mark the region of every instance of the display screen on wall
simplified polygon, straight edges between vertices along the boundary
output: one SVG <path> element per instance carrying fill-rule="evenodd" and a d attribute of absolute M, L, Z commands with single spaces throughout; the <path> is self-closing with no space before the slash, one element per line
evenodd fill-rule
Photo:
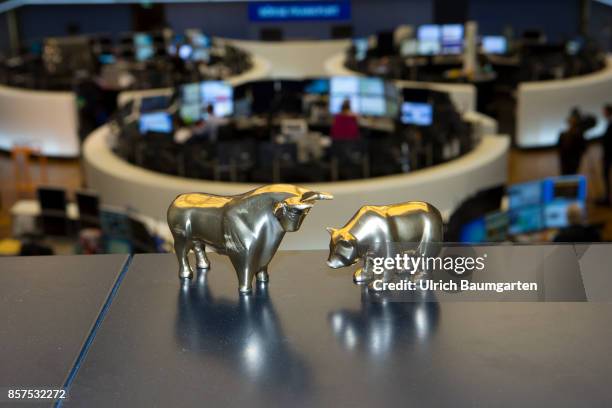
<path fill-rule="evenodd" d="M 341 0 L 339 1 L 305 1 L 283 2 L 251 2 L 248 6 L 249 20 L 256 22 L 279 21 L 304 21 L 327 20 L 348 20 L 351 16 L 351 5 L 349 0 Z"/>

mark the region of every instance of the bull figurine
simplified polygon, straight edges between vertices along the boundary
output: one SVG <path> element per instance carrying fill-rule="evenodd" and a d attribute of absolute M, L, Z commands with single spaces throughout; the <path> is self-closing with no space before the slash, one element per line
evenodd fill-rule
<path fill-rule="evenodd" d="M 334 198 L 331 194 L 312 191 L 292 185 L 275 184 L 261 187 L 243 194 L 232 196 L 223 196 L 199 193 L 180 194 L 171 204 L 167 213 L 167 220 L 174 239 L 174 246 L 179 265 L 179 278 L 192 279 L 193 271 L 186 256 L 191 249 L 196 255 L 196 264 L 199 269 L 209 269 L 210 264 L 205 252 L 206 246 L 229 257 L 236 271 L 241 294 L 251 292 L 253 276 L 260 282 L 268 282 L 268 265 L 278 248 L 286 232 L 297 231 L 308 213 L 317 200 L 326 200 Z"/>
<path fill-rule="evenodd" d="M 374 279 L 373 267 L 373 258 L 393 258 L 402 252 L 411 252 L 411 256 L 421 256 L 430 257 L 438 254 L 443 237 L 443 222 L 439 212 L 432 204 L 416 201 L 390 205 L 377 206 L 369 205 L 361 207 L 341 229 L 327 228 L 331 236 L 329 247 L 328 266 L 334 269 L 352 265 L 363 259 L 363 266 L 354 272 L 354 282 L 360 284 L 370 283 Z M 393 280 L 387 276 L 383 276 L 383 280 Z"/>

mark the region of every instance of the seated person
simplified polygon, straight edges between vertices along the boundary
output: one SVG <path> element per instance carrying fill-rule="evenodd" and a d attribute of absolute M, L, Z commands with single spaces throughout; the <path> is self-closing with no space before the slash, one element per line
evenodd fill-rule
<path fill-rule="evenodd" d="M 567 217 L 569 224 L 568 226 L 560 230 L 556 237 L 554 238 L 554 242 L 597 242 L 601 241 L 601 237 L 599 231 L 593 227 L 585 224 L 583 221 L 583 212 L 581 207 L 577 204 L 573 204 L 567 207 Z"/>
<path fill-rule="evenodd" d="M 350 102 L 348 99 L 343 101 L 340 113 L 334 116 L 333 123 L 331 128 L 330 135 L 333 140 L 355 140 L 359 139 L 359 128 L 357 118 L 351 110 Z"/>
<path fill-rule="evenodd" d="M 194 135 L 205 135 L 210 142 L 217 142 L 218 136 L 219 128 L 227 124 L 228 120 L 225 118 L 215 115 L 214 110 L 214 106 L 211 104 L 206 107 L 206 118 L 204 122 L 204 126 L 194 131 Z"/>

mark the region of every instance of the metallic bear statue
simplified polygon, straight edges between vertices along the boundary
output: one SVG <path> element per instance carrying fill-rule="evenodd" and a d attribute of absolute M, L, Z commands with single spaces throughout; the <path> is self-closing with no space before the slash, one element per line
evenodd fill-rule
<path fill-rule="evenodd" d="M 372 268 L 374 258 L 388 257 L 393 258 L 399 253 L 411 251 L 413 256 L 434 256 L 438 254 L 443 238 L 443 222 L 439 211 L 431 204 L 424 202 L 408 202 L 399 204 L 380 206 L 373 206 L 369 205 L 361 207 L 345 226 L 339 229 L 327 228 L 331 236 L 329 257 L 327 261 L 328 266 L 334 269 L 351 265 L 362 259 L 365 266 L 354 272 L 354 281 L 360 284 L 369 282 L 375 277 Z"/>
<path fill-rule="evenodd" d="M 257 275 L 257 281 L 268 281 L 267 267 L 278 248 L 286 232 L 297 231 L 316 200 L 325 200 L 334 198 L 331 194 L 315 192 L 291 185 L 276 184 L 261 187 L 243 194 L 232 196 L 222 196 L 199 193 L 180 194 L 171 204 L 167 213 L 167 220 L 174 239 L 174 246 L 179 265 L 179 277 L 192 279 L 193 273 L 187 257 L 189 250 L 195 251 L 198 268 L 207 270 L 210 266 L 204 247 L 208 246 L 221 254 L 228 255 L 236 271 L 241 293 L 251 292 L 253 276 Z"/>

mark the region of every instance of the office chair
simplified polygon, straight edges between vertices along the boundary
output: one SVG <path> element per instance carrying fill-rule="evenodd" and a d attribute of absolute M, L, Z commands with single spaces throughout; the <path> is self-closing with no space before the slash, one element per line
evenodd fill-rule
<path fill-rule="evenodd" d="M 215 153 L 216 149 L 215 145 L 203 140 L 191 140 L 184 144 L 182 158 L 183 162 L 184 174 L 185 177 L 210 180 L 214 179 L 215 170 Z"/>
<path fill-rule="evenodd" d="M 343 179 L 369 178 L 370 174 L 370 161 L 366 143 L 362 140 L 350 141 L 333 141 L 331 148 L 331 177 L 332 181 Z"/>
<path fill-rule="evenodd" d="M 75 195 L 76 197 L 76 201 L 79 212 L 79 229 L 92 228 L 100 228 L 100 219 L 99 196 L 95 193 L 84 191 L 77 191 Z"/>
<path fill-rule="evenodd" d="M 40 226 L 43 234 L 53 236 L 68 236 L 70 231 L 66 208 L 67 206 L 66 193 L 65 189 L 46 187 L 37 189 L 37 194 L 41 210 L 40 215 Z"/>
<path fill-rule="evenodd" d="M 229 176 L 229 181 L 240 181 L 246 179 L 246 175 L 253 167 L 255 160 L 255 149 L 252 141 L 241 142 L 219 142 L 216 148 L 216 152 L 214 172 L 214 180 L 222 180 L 225 173 Z"/>
<path fill-rule="evenodd" d="M 157 247 L 155 239 L 149 232 L 148 228 L 139 220 L 133 217 L 129 217 L 130 239 L 132 249 L 132 253 L 153 253 L 157 252 Z"/>

